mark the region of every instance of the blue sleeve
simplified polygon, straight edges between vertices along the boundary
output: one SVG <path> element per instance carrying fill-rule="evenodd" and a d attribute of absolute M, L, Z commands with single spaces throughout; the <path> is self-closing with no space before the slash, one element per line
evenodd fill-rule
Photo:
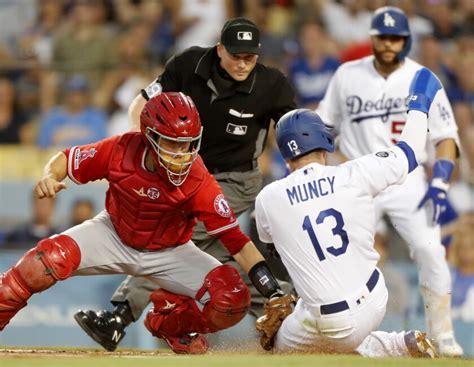
<path fill-rule="evenodd" d="M 404 152 L 407 158 L 408 162 L 408 167 L 409 165 L 408 172 L 409 172 L 413 171 L 418 165 L 413 149 L 405 142 L 403 141 L 399 141 L 396 145 Z"/>

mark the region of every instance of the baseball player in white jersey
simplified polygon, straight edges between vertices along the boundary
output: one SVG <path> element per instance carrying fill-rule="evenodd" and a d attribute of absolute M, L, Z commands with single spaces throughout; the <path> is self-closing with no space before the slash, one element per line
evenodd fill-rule
<path fill-rule="evenodd" d="M 330 353 L 348 353 L 356 350 L 364 356 L 411 356 L 429 353 L 433 357 L 433 347 L 420 331 L 393 333 L 374 331 L 384 317 L 388 294 L 382 273 L 376 267 L 379 256 L 373 247 L 376 222 L 374 197 L 389 186 L 403 183 L 409 172 L 414 172 L 424 149 L 427 133 L 427 113 L 435 113 L 436 104 L 430 110 L 431 102 L 440 94 L 441 84 L 430 70 L 423 68 L 415 77 L 411 89 L 412 99 L 409 105 L 408 119 L 398 144 L 337 166 L 325 166 L 327 153 L 335 151 L 331 132 L 316 113 L 305 109 L 295 110 L 284 115 L 277 124 L 276 133 L 278 146 L 291 172 L 289 176 L 265 187 L 256 199 L 256 218 L 259 237 L 264 242 L 273 243 L 289 273 L 300 298 L 293 313 L 285 319 L 276 336 L 273 349 L 278 352 L 307 351 Z"/>
<path fill-rule="evenodd" d="M 399 8 L 385 7 L 375 11 L 370 31 L 374 55 L 343 64 L 336 72 L 317 111 L 325 122 L 336 130 L 340 150 L 347 158 L 354 159 L 370 152 L 384 150 L 398 141 L 407 117 L 405 105 L 410 83 L 416 72 L 423 67 L 406 56 L 410 49 L 411 39 L 407 18 Z M 454 337 L 450 311 L 451 289 L 450 273 L 445 258 L 445 250 L 440 241 L 439 214 L 446 208 L 446 195 L 450 178 L 458 152 L 458 135 L 453 113 L 444 88 L 435 97 L 429 119 L 428 145 L 436 146 L 436 161 L 433 167 L 433 176 L 427 188 L 425 171 L 420 165 L 402 185 L 391 187 L 379 194 L 375 201 L 376 221 L 380 220 L 383 213 L 387 214 L 394 226 L 409 246 L 410 255 L 415 261 L 419 270 L 419 281 L 421 293 L 425 304 L 425 312 L 428 334 L 434 340 L 440 355 L 451 357 L 460 356 L 464 353 Z M 427 156 L 425 148 L 419 157 L 420 163 L 425 163 Z"/>

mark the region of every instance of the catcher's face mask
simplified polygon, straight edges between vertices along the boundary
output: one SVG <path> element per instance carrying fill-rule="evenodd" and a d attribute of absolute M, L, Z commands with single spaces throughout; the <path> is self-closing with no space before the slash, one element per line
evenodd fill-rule
<path fill-rule="evenodd" d="M 197 157 L 200 146 L 201 138 L 201 132 L 197 137 L 175 138 L 167 137 L 149 127 L 148 126 L 146 136 L 157 157 L 155 160 L 158 164 L 166 170 L 168 178 L 175 186 L 180 186 L 186 179 L 193 163 Z"/>

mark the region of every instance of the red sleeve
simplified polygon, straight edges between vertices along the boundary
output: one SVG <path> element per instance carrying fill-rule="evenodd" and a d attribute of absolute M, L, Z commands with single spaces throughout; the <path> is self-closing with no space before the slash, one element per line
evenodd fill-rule
<path fill-rule="evenodd" d="M 67 160 L 67 169 L 68 177 L 77 184 L 82 184 L 100 179 L 107 178 L 108 174 L 108 167 L 111 157 L 112 152 L 120 137 L 121 136 L 116 136 L 91 144 L 69 148 L 62 151 L 66 154 Z"/>
<path fill-rule="evenodd" d="M 193 199 L 193 210 L 197 219 L 203 222 L 209 235 L 216 236 L 220 239 L 231 255 L 239 252 L 250 239 L 241 231 L 236 217 L 226 200 L 219 185 L 212 175 L 207 173 L 203 184 L 198 192 Z"/>
<path fill-rule="evenodd" d="M 240 251 L 251 239 L 245 235 L 241 230 L 239 226 L 236 227 L 234 227 L 230 230 L 223 232 L 218 236 L 221 241 L 225 246 L 231 255 L 234 255 Z"/>

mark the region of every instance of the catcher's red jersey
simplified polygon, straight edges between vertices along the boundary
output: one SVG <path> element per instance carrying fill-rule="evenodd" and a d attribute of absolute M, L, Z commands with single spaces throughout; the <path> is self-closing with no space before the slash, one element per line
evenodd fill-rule
<path fill-rule="evenodd" d="M 238 252 L 249 240 L 240 230 L 235 215 L 227 203 L 217 182 L 205 167 L 200 156 L 193 164 L 189 176 L 179 188 L 171 184 L 166 176 L 149 172 L 145 167 L 145 159 L 147 148 L 140 133 L 128 133 L 83 146 L 78 146 L 65 150 L 68 162 L 68 175 L 74 182 L 81 184 L 100 179 L 109 180 L 109 187 L 106 198 L 106 207 L 116 231 L 123 242 L 131 247 L 153 249 L 178 246 L 190 240 L 196 219 L 203 221 L 209 234 L 219 236 L 232 254 Z"/>

